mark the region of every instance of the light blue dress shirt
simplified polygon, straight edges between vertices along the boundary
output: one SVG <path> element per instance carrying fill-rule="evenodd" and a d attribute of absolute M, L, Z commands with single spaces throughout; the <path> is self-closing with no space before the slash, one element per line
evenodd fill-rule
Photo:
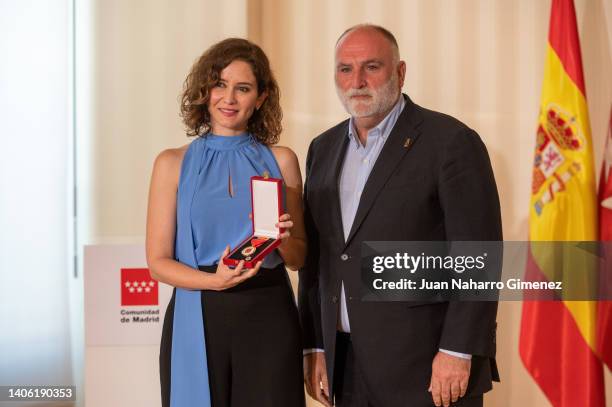
<path fill-rule="evenodd" d="M 345 241 L 348 238 L 358 207 L 363 190 L 372 169 L 387 139 L 405 106 L 405 99 L 401 95 L 393 108 L 379 124 L 368 132 L 365 146 L 361 144 L 354 123 L 354 117 L 350 118 L 348 135 L 349 141 L 340 177 L 339 188 L 342 222 Z M 343 332 L 350 333 L 350 327 L 344 287 L 342 282 L 340 302 L 340 313 L 338 323 L 338 329 Z"/>

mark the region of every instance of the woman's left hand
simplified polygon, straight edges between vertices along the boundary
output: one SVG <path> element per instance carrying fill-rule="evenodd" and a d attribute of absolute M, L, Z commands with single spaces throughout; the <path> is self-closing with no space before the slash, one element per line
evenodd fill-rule
<path fill-rule="evenodd" d="M 290 230 L 294 225 L 292 220 L 291 222 L 291 215 L 287 213 L 285 213 L 279 217 L 279 221 L 275 226 L 279 228 L 280 229 L 284 229 L 284 232 L 280 234 L 279 238 L 283 240 L 289 238 L 291 235 Z"/>

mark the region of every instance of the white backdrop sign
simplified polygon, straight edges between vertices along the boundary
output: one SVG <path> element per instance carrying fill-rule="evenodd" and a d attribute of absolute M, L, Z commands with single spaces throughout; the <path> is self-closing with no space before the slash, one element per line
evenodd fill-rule
<path fill-rule="evenodd" d="M 160 340 L 165 310 L 172 294 L 172 287 L 157 282 L 150 277 L 146 264 L 144 249 L 143 245 L 97 245 L 85 247 L 84 264 L 84 274 L 85 324 L 86 346 L 158 345 Z"/>

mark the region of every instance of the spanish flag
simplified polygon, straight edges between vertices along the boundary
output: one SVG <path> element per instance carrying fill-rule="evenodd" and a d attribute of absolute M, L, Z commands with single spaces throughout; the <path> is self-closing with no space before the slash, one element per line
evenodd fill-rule
<path fill-rule="evenodd" d="M 535 152 L 529 219 L 530 240 L 535 241 L 594 241 L 598 239 L 597 202 L 591 136 L 576 19 L 573 0 L 552 0 L 551 14 Z M 597 301 L 525 301 L 523 305 L 519 351 L 525 366 L 554 407 L 605 407 L 605 396 L 602 365 L 597 355 Z M 578 268 L 572 258 L 564 262 L 552 261 L 532 245 L 526 273 L 529 279 L 545 281 L 561 274 L 565 284 L 582 280 L 584 275 L 592 275 L 587 268 L 595 268 L 596 264 L 585 264 Z"/>

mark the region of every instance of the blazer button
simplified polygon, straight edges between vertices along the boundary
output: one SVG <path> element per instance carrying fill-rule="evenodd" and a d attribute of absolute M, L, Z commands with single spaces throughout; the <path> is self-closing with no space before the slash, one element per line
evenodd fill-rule
<path fill-rule="evenodd" d="M 343 253 L 340 257 L 342 261 L 344 261 L 348 260 L 349 256 L 345 253 Z"/>
<path fill-rule="evenodd" d="M 336 296 L 332 296 L 332 301 L 335 305 L 338 301 L 338 297 Z"/>

